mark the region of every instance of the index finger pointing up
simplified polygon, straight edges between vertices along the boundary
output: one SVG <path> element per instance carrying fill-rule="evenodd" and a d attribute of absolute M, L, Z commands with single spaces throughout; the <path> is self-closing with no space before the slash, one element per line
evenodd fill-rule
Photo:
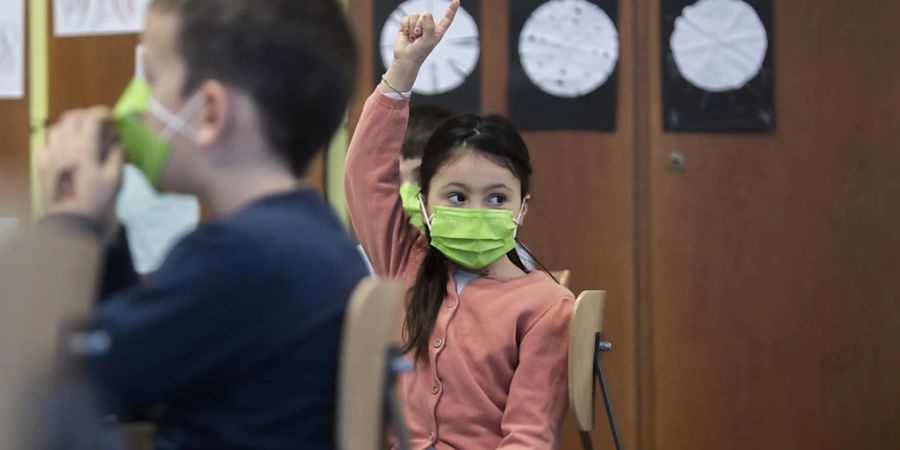
<path fill-rule="evenodd" d="M 436 28 L 436 32 L 439 34 L 443 34 L 451 25 L 460 6 L 460 0 L 453 0 L 449 6 L 444 16 Z"/>

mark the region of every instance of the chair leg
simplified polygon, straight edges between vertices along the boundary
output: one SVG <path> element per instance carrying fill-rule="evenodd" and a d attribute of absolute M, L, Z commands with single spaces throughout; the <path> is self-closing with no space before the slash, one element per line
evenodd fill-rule
<path fill-rule="evenodd" d="M 580 436 L 583 450 L 593 450 L 592 440 L 589 432 L 585 431 L 580 431 Z"/>
<path fill-rule="evenodd" d="M 388 390 L 387 399 L 389 419 L 395 435 L 397 439 L 400 450 L 410 450 L 411 447 L 408 434 L 397 394 L 396 386 L 391 386 Z"/>
<path fill-rule="evenodd" d="M 398 348 L 393 347 L 388 351 L 387 360 L 387 368 L 385 392 L 385 404 L 387 412 L 387 419 L 392 427 L 400 450 L 411 450 L 410 441 L 398 395 L 397 388 L 397 378 L 399 374 L 411 371 L 413 369 L 410 363 L 403 359 Z"/>
<path fill-rule="evenodd" d="M 616 450 L 622 450 L 621 442 L 617 425 L 614 414 L 606 379 L 602 365 L 602 353 L 611 349 L 612 347 L 610 343 L 603 340 L 603 333 L 597 333 L 596 338 L 594 366 L 595 375 L 598 379 L 601 388 L 601 392 L 604 400 L 604 404 Z"/>

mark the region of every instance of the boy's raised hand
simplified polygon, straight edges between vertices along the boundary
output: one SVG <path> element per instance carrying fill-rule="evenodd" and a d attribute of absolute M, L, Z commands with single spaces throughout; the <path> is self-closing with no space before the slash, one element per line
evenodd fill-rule
<path fill-rule="evenodd" d="M 460 5 L 460 0 L 453 0 L 441 21 L 436 24 L 431 13 L 419 14 L 412 14 L 403 18 L 394 49 L 393 60 L 385 76 L 389 86 L 382 86 L 386 93 L 396 90 L 403 92 L 411 91 L 420 68 L 430 54 L 442 39 L 451 25 Z"/>

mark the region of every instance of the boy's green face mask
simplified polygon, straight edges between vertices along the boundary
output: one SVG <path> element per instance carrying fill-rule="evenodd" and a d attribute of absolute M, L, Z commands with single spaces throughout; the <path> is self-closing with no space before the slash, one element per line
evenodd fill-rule
<path fill-rule="evenodd" d="M 448 258 L 463 267 L 470 269 L 481 269 L 498 260 L 516 247 L 515 237 L 524 207 L 524 202 L 517 220 L 509 210 L 464 208 L 434 207 L 432 216 L 424 220 L 430 231 L 431 244 Z"/>
<path fill-rule="evenodd" d="M 171 140 L 177 133 L 183 133 L 185 129 L 192 134 L 197 132 L 184 118 L 194 114 L 199 107 L 202 97 L 196 95 L 175 115 L 152 98 L 150 85 L 142 79 L 136 77 L 126 89 L 114 108 L 113 115 L 122 145 L 130 162 L 140 169 L 155 187 L 159 187 L 160 176 L 172 153 Z M 148 113 L 166 126 L 162 133 L 157 133 L 144 123 L 144 118 Z"/>
<path fill-rule="evenodd" d="M 410 183 L 402 183 L 400 187 L 400 195 L 403 208 L 409 216 L 411 224 L 424 233 L 425 225 L 419 203 L 418 197 L 421 191 L 420 187 L 418 185 Z"/>

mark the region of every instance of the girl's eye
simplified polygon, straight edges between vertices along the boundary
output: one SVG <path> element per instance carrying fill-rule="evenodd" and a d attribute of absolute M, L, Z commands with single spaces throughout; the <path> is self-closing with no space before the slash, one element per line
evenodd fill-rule
<path fill-rule="evenodd" d="M 465 202 L 466 201 L 466 197 L 465 195 L 461 193 L 455 192 L 456 193 L 452 193 L 447 197 L 449 201 L 453 204 L 461 204 Z"/>
<path fill-rule="evenodd" d="M 501 206 L 506 203 L 507 199 L 505 195 L 501 194 L 494 194 L 489 197 L 488 202 L 490 206 Z"/>

